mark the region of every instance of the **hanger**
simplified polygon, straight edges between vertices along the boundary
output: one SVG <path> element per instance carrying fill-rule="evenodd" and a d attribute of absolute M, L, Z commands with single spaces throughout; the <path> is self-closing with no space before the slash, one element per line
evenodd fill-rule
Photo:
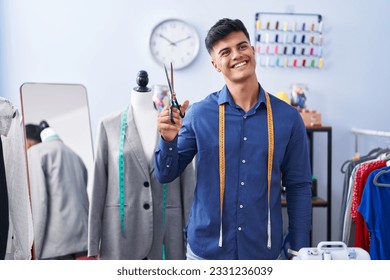
<path fill-rule="evenodd" d="M 375 176 L 373 180 L 373 184 L 377 186 L 384 187 L 390 187 L 390 183 L 380 183 L 378 182 L 378 178 L 382 175 L 388 173 L 390 173 L 390 169 L 385 169 L 387 170 L 382 170 L 378 172 Z"/>
<path fill-rule="evenodd" d="M 386 154 L 390 152 L 390 148 L 383 148 L 379 150 L 375 153 L 375 157 L 382 158 L 384 153 L 385 154 Z"/>
<path fill-rule="evenodd" d="M 345 174 L 347 170 L 346 169 L 348 164 L 352 163 L 353 162 L 359 160 L 363 160 L 372 157 L 376 157 L 380 154 L 381 154 L 384 149 L 379 147 L 375 148 L 370 151 L 365 155 L 360 157 L 355 157 L 352 159 L 346 161 L 342 164 L 341 169 L 341 173 L 344 174 Z"/>

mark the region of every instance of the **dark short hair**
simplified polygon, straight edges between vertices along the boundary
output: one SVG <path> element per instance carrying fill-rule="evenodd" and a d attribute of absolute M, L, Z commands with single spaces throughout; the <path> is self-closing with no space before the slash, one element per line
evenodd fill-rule
<path fill-rule="evenodd" d="M 41 130 L 39 126 L 34 124 L 27 124 L 26 127 L 26 138 L 34 140 L 38 142 L 42 142 L 41 139 L 40 134 Z"/>
<path fill-rule="evenodd" d="M 219 40 L 220 40 L 224 38 L 232 32 L 239 31 L 243 32 L 249 41 L 250 41 L 249 34 L 245 26 L 241 20 L 237 19 L 236 19 L 222 18 L 224 19 L 220 19 L 217 23 L 212 26 L 210 30 L 209 30 L 205 39 L 205 43 L 207 51 L 211 54 L 214 44 Z"/>

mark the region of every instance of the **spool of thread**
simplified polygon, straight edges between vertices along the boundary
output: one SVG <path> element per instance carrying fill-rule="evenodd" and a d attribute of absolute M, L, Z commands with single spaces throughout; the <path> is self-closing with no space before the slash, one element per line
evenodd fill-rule
<path fill-rule="evenodd" d="M 260 54 L 260 45 L 257 45 L 256 48 L 256 53 Z"/>
<path fill-rule="evenodd" d="M 323 68 L 324 64 L 324 62 L 322 56 L 319 60 L 319 65 L 318 63 L 319 68 Z"/>
<path fill-rule="evenodd" d="M 287 32 L 286 31 L 288 30 L 288 23 L 286 20 L 283 25 L 283 31 Z"/>
<path fill-rule="evenodd" d="M 265 42 L 268 43 L 269 43 L 269 33 L 266 33 L 265 36 Z"/>
<path fill-rule="evenodd" d="M 257 37 L 257 41 L 260 42 L 261 42 L 261 34 L 258 34 Z"/>
<path fill-rule="evenodd" d="M 314 68 L 315 66 L 315 61 L 313 58 L 311 61 L 311 67 Z"/>
<path fill-rule="evenodd" d="M 306 25 L 304 21 L 302 24 L 302 31 L 305 31 L 305 27 Z"/>
<path fill-rule="evenodd" d="M 278 43 L 279 35 L 277 33 L 275 36 L 275 42 Z"/>
<path fill-rule="evenodd" d="M 313 44 L 314 44 L 314 35 L 311 35 L 310 38 L 310 43 Z"/>
<path fill-rule="evenodd" d="M 302 67 L 305 67 L 306 65 L 306 59 L 303 59 L 302 62 Z"/>
<path fill-rule="evenodd" d="M 314 53 L 314 48 L 310 48 L 310 55 L 311 57 Z"/>
<path fill-rule="evenodd" d="M 267 22 L 266 29 L 269 30 L 270 26 L 270 22 Z"/>
<path fill-rule="evenodd" d="M 321 34 L 319 37 L 319 45 L 322 45 L 323 43 L 323 37 Z"/>
<path fill-rule="evenodd" d="M 283 50 L 283 54 L 286 55 L 287 53 L 287 46 L 285 46 Z"/>
<path fill-rule="evenodd" d="M 305 48 L 302 48 L 301 50 L 301 54 L 302 56 L 305 55 Z"/>
<path fill-rule="evenodd" d="M 322 46 L 321 46 L 319 47 L 318 48 L 318 54 L 316 54 L 320 57 L 322 57 Z"/>
<path fill-rule="evenodd" d="M 275 64 L 277 66 L 279 66 L 279 57 L 276 57 Z"/>
<path fill-rule="evenodd" d="M 297 35 L 295 34 L 294 33 L 293 40 L 292 39 L 293 43 L 297 43 L 296 42 Z"/>
<path fill-rule="evenodd" d="M 284 66 L 287 67 L 288 67 L 288 63 L 289 63 L 288 59 L 286 56 Z"/>
<path fill-rule="evenodd" d="M 292 26 L 292 31 L 295 32 L 296 30 L 297 22 L 295 21 L 293 21 Z"/>
<path fill-rule="evenodd" d="M 318 31 L 320 33 L 322 33 L 323 25 L 323 21 L 321 21 L 319 22 Z"/>
<path fill-rule="evenodd" d="M 256 25 L 256 29 L 259 30 L 261 29 L 261 21 L 260 20 L 261 19 L 257 20 Z"/>
<path fill-rule="evenodd" d="M 275 55 L 278 55 L 278 45 L 275 45 L 274 52 Z"/>
<path fill-rule="evenodd" d="M 305 35 L 302 35 L 301 42 L 303 44 L 305 44 Z"/>
<path fill-rule="evenodd" d="M 284 33 L 283 36 L 283 43 L 287 43 L 288 36 L 287 33 Z"/>
<path fill-rule="evenodd" d="M 292 49 L 292 54 L 295 55 L 296 49 L 295 45 Z"/>
<path fill-rule="evenodd" d="M 266 54 L 269 54 L 269 45 L 267 45 L 266 48 Z"/>
<path fill-rule="evenodd" d="M 278 30 L 279 28 L 279 21 L 276 21 L 275 26 L 275 30 Z"/>
<path fill-rule="evenodd" d="M 297 60 L 295 57 L 293 60 L 293 67 L 296 67 L 297 65 Z"/>

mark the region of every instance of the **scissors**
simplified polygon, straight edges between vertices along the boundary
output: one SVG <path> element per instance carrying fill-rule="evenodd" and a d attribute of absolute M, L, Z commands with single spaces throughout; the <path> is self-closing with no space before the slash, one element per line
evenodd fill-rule
<path fill-rule="evenodd" d="M 165 72 L 169 88 L 170 92 L 170 101 L 169 99 L 170 110 L 169 115 L 170 113 L 170 119 L 173 124 L 175 124 L 175 122 L 173 118 L 173 109 L 175 106 L 178 110 L 179 108 L 179 113 L 181 118 L 184 118 L 185 114 L 182 113 L 180 109 L 181 105 L 178 103 L 174 89 L 173 69 L 173 66 L 171 62 L 170 67 L 170 79 L 169 76 L 168 71 L 164 63 L 164 66 Z"/>

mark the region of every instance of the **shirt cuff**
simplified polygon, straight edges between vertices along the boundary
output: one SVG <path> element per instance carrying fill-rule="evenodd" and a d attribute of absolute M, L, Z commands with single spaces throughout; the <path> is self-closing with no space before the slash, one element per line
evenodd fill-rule
<path fill-rule="evenodd" d="M 165 141 L 161 136 L 161 141 L 159 141 L 159 144 L 158 149 L 165 152 L 172 152 L 176 150 L 177 150 L 178 135 L 171 141 Z"/>

